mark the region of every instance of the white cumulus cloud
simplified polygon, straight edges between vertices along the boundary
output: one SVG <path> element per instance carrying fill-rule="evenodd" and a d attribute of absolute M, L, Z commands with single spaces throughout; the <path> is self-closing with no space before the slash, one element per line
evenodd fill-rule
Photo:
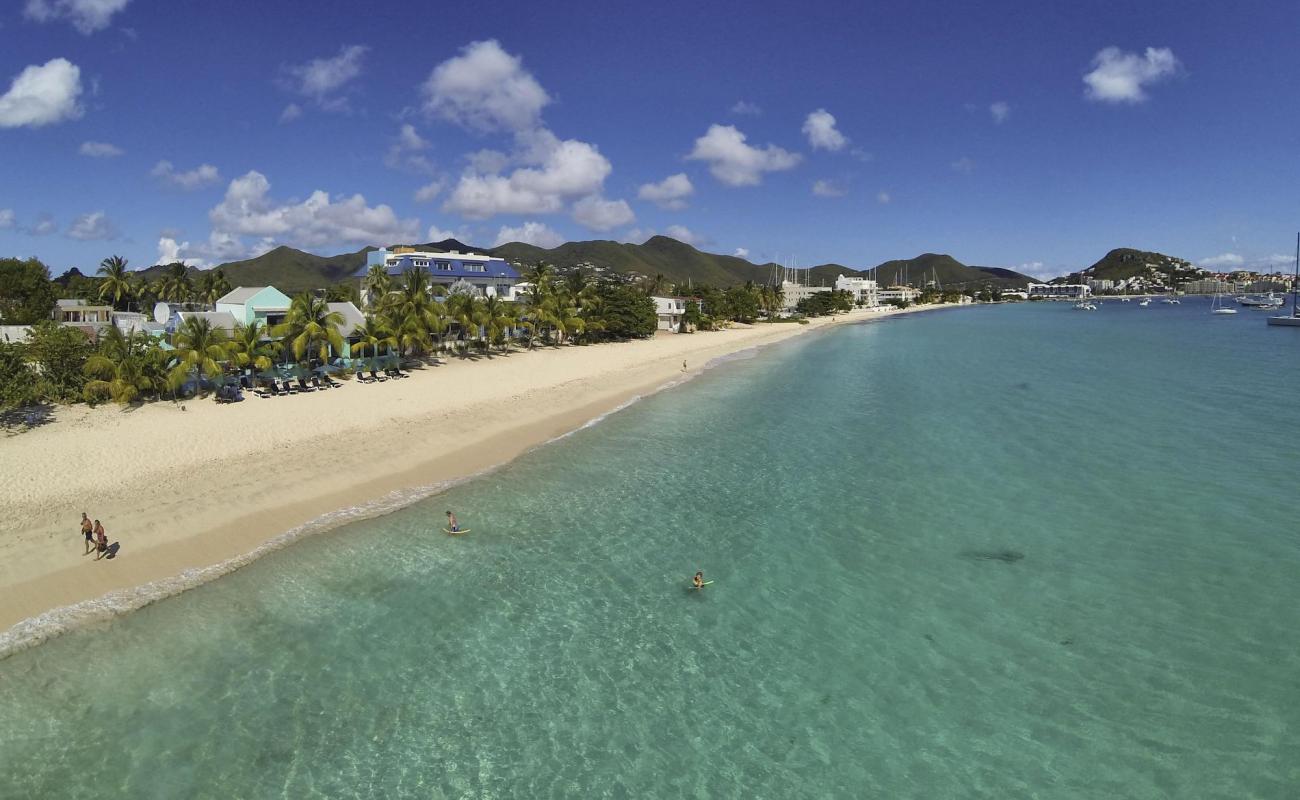
<path fill-rule="evenodd" d="M 253 236 L 309 248 L 343 243 L 382 244 L 415 240 L 420 228 L 416 219 L 402 219 L 387 205 L 369 206 L 362 194 L 332 196 L 319 189 L 302 202 L 276 202 L 270 196 L 270 183 L 264 175 L 254 170 L 231 181 L 223 200 L 208 213 L 214 233 L 232 237 Z"/>
<path fill-rule="evenodd" d="M 542 223 L 532 221 L 528 221 L 517 227 L 501 226 L 493 246 L 498 246 L 511 242 L 520 242 L 533 245 L 545 249 L 551 249 L 564 243 L 566 239 L 557 232 Z"/>
<path fill-rule="evenodd" d="M 15 219 L 15 212 L 10 208 L 0 209 L 0 230 L 7 230 L 12 229 L 16 226 Z"/>
<path fill-rule="evenodd" d="M 515 169 L 507 176 L 472 172 L 462 175 L 443 207 L 444 211 L 460 214 L 471 219 L 484 219 L 501 213 L 516 214 L 554 213 L 563 209 L 568 200 L 599 193 L 612 168 L 609 162 L 594 145 L 576 140 L 559 140 L 544 129 L 532 135 L 530 147 L 519 157 L 535 163 Z"/>
<path fill-rule="evenodd" d="M 892 200 L 891 194 L 888 191 L 882 190 L 877 193 L 876 199 L 878 204 L 884 205 L 889 204 Z"/>
<path fill-rule="evenodd" d="M 992 103 L 989 107 L 990 113 L 995 123 L 1000 124 L 1004 122 L 1009 116 L 1011 111 L 1010 105 L 1004 101 L 999 101 Z"/>
<path fill-rule="evenodd" d="M 446 188 L 446 181 L 442 178 L 438 178 L 420 187 L 414 194 L 414 198 L 416 202 L 429 202 L 436 198 Z"/>
<path fill-rule="evenodd" d="M 1138 103 L 1147 99 L 1145 88 L 1177 74 L 1181 68 L 1181 64 L 1169 48 L 1147 48 L 1143 54 L 1127 53 L 1114 46 L 1099 51 L 1093 60 L 1093 69 L 1082 77 L 1086 87 L 1085 96 L 1095 101 L 1115 103 Z"/>
<path fill-rule="evenodd" d="M 205 163 L 189 171 L 178 172 L 170 161 L 161 160 L 150 170 L 150 175 L 157 179 L 164 184 L 187 191 L 191 191 L 221 182 L 221 177 L 218 170 L 215 166 Z"/>
<path fill-rule="evenodd" d="M 808 115 L 802 127 L 803 132 L 814 149 L 824 149 L 830 151 L 838 151 L 844 148 L 849 140 L 836 127 L 836 118 L 824 109 L 818 109 Z"/>
<path fill-rule="evenodd" d="M 574 220 L 594 231 L 603 232 L 635 222 L 635 214 L 625 200 L 607 200 L 597 195 L 589 195 L 576 202 L 573 211 Z"/>
<path fill-rule="evenodd" d="M 733 256 L 741 258 L 747 258 L 749 255 L 749 249 L 742 247 L 738 247 L 733 251 Z"/>
<path fill-rule="evenodd" d="M 694 192 L 694 188 L 686 173 L 679 173 L 669 176 L 657 183 L 650 183 L 644 184 L 639 188 L 638 195 L 640 199 L 652 202 L 664 209 L 671 210 L 678 210 L 686 208 L 687 204 L 686 198 L 690 197 Z"/>
<path fill-rule="evenodd" d="M 431 147 L 429 142 L 419 135 L 413 125 L 406 123 L 401 126 L 397 135 L 384 156 L 384 162 L 389 168 L 421 174 L 433 174 L 435 169 L 432 163 L 423 152 Z"/>
<path fill-rule="evenodd" d="M 279 118 L 280 124 L 286 124 L 295 120 L 301 117 L 303 112 L 301 107 L 295 103 L 289 103 L 283 110 Z"/>
<path fill-rule="evenodd" d="M 27 127 L 39 127 L 81 117 L 83 110 L 77 100 L 82 91 L 79 67 L 62 58 L 55 58 L 40 66 L 30 65 L 14 78 L 7 92 L 0 96 L 0 128 Z"/>
<path fill-rule="evenodd" d="M 749 186 L 761 184 L 763 173 L 790 169 L 800 163 L 801 156 L 771 144 L 761 149 L 746 143 L 746 136 L 735 127 L 712 124 L 704 136 L 697 139 L 688 159 L 706 161 L 709 165 L 710 171 L 717 179 L 730 186 Z"/>
<path fill-rule="evenodd" d="M 80 144 L 79 153 L 84 156 L 99 158 L 111 158 L 123 155 L 124 151 L 120 148 L 110 143 L 91 141 L 87 141 Z"/>
<path fill-rule="evenodd" d="M 1218 270 L 1233 269 L 1240 267 L 1245 263 L 1245 259 L 1239 254 L 1228 252 L 1212 257 L 1203 259 L 1198 262 L 1198 266 L 1208 269 Z"/>
<path fill-rule="evenodd" d="M 60 20 L 68 20 L 82 35 L 88 35 L 108 27 L 113 15 L 123 10 L 128 4 L 129 0 L 28 0 L 24 9 L 24 14 L 28 19 L 38 22 L 46 22 Z"/>
<path fill-rule="evenodd" d="M 285 82 L 291 90 L 316 100 L 323 109 L 336 111 L 348 109 L 346 98 L 339 93 L 362 72 L 364 57 L 369 48 L 363 45 L 344 45 L 337 56 L 329 58 L 318 58 L 301 65 L 291 65 L 284 68 Z M 282 122 L 287 111 L 287 107 L 282 116 Z"/>
<path fill-rule="evenodd" d="M 521 59 L 506 52 L 496 40 L 471 42 L 458 55 L 437 65 L 423 86 L 424 107 L 427 112 L 477 131 L 526 131 L 539 126 L 541 110 L 550 102 L 550 97 L 533 75 L 523 68 Z"/>
<path fill-rule="evenodd" d="M 68 229 L 67 236 L 71 238 L 83 241 L 108 240 L 115 239 L 118 235 L 115 226 L 108 218 L 105 212 L 101 210 L 81 215 L 74 220 Z"/>
<path fill-rule="evenodd" d="M 762 113 L 761 109 L 757 104 L 744 100 L 738 100 L 731 108 L 731 113 L 739 115 L 749 115 L 756 116 Z"/>
<path fill-rule="evenodd" d="M 824 197 L 840 197 L 845 195 L 847 191 L 846 187 L 840 182 L 826 179 L 820 179 L 815 181 L 812 187 L 812 192 L 815 196 Z"/>

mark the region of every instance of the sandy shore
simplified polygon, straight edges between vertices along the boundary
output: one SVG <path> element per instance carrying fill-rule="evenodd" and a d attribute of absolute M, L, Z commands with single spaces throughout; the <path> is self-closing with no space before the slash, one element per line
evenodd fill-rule
<path fill-rule="evenodd" d="M 59 408 L 52 423 L 0 439 L 0 520 L 0 632 L 0 656 L 84 621 L 125 611 L 235 568 L 315 519 L 312 529 L 329 527 L 322 516 L 348 508 L 339 523 L 404 502 L 401 492 L 424 491 L 501 464 L 618 406 L 681 378 L 684 359 L 693 373 L 720 356 L 838 324 L 895 315 L 894 310 L 851 313 L 806 324 L 761 325 L 687 335 L 662 334 L 650 340 L 596 346 L 544 348 L 470 360 L 452 359 L 399 380 L 363 385 L 351 380 L 339 389 L 268 400 L 249 395 L 243 403 L 220 406 L 210 400 L 152 403 L 139 407 Z M 122 543 L 119 556 L 109 562 L 84 555 L 79 523 L 82 510 L 103 521 L 110 540 Z"/>

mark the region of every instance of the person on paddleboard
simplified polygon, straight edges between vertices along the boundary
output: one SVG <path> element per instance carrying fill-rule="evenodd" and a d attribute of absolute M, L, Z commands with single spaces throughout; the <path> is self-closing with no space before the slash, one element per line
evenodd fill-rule
<path fill-rule="evenodd" d="M 696 572 L 692 580 L 693 589 L 701 589 L 704 585 L 704 574 L 701 570 Z"/>
<path fill-rule="evenodd" d="M 459 527 L 458 522 L 454 514 L 450 510 L 446 510 L 446 514 L 448 522 L 448 530 L 453 533 L 459 532 Z"/>

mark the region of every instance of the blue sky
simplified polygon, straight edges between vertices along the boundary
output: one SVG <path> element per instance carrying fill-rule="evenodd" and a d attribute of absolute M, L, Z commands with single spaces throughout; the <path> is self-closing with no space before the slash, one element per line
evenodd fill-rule
<path fill-rule="evenodd" d="M 0 255 L 38 256 L 57 272 L 121 253 L 137 268 L 178 257 L 206 266 L 288 244 L 322 254 L 453 235 L 484 247 L 515 238 L 542 244 L 594 238 L 640 241 L 652 233 L 675 235 L 709 250 L 808 265 L 832 261 L 860 267 L 927 251 L 948 252 L 965 262 L 1053 275 L 1090 264 L 1115 245 L 1153 249 L 1220 267 L 1290 264 L 1296 216 L 1300 64 L 1295 3 L 1188 4 L 1155 2 L 910 4 L 713 2 L 567 3 L 560 10 L 533 3 L 287 2 L 164 3 L 153 0 L 13 0 L 0 11 Z"/>

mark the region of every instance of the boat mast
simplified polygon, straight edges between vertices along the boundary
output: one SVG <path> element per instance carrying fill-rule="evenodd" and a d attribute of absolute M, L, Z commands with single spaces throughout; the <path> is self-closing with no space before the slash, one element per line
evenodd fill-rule
<path fill-rule="evenodd" d="M 1296 291 L 1300 291 L 1300 233 L 1296 233 L 1296 270 L 1295 277 L 1291 277 L 1291 316 L 1300 316 L 1296 307 Z"/>

